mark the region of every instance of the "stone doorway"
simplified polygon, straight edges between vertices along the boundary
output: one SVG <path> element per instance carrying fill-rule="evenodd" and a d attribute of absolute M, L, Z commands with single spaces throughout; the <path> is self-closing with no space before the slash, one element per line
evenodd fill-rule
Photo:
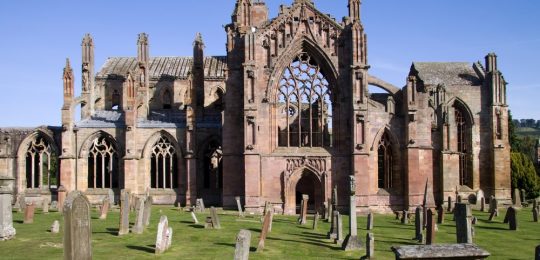
<path fill-rule="evenodd" d="M 318 178 L 316 174 L 307 169 L 304 169 L 301 174 L 300 178 L 296 184 L 294 193 L 295 197 L 296 213 L 298 214 L 300 213 L 300 209 L 302 197 L 302 194 L 306 194 L 309 195 L 308 206 L 308 213 L 316 213 L 314 212 L 319 211 L 322 204 L 323 191 L 321 182 Z"/>

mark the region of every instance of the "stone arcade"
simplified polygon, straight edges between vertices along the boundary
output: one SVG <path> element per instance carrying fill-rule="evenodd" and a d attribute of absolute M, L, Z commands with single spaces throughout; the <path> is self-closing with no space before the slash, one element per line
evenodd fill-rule
<path fill-rule="evenodd" d="M 488 53 L 484 63 L 413 62 L 402 88 L 390 84 L 370 73 L 367 51 L 368 41 L 361 19 L 360 0 L 348 0 L 349 15 L 339 22 L 318 10 L 312 0 L 296 0 L 289 6 L 281 6 L 277 18 L 269 19 L 266 5 L 263 1 L 237 0 L 231 22 L 226 27 L 226 56 L 205 56 L 203 37 L 198 33 L 193 43 L 193 55 L 188 57 L 151 57 L 148 34 L 139 34 L 135 57 L 110 57 L 98 71 L 94 67 L 94 39 L 87 34 L 82 41 L 81 81 L 81 96 L 75 96 L 75 74 L 68 60 L 63 73 L 63 99 L 61 127 L 41 127 L 34 129 L 0 129 L 0 173 L 16 178 L 14 193 L 36 194 L 40 197 L 55 197 L 60 183 L 68 192 L 78 189 L 86 194 L 91 203 L 99 203 L 113 190 L 117 201 L 123 188 L 141 196 L 148 188 L 155 204 L 175 204 L 194 206 L 196 198 L 203 198 L 208 205 L 237 208 L 235 197 L 239 196 L 247 212 L 261 212 L 266 200 L 286 214 L 297 214 L 302 194 L 309 195 L 309 211 L 321 210 L 324 202 L 331 198 L 332 187 L 339 186 L 338 209 L 347 210 L 349 201 L 347 187 L 350 174 L 356 177 L 356 210 L 360 212 L 390 212 L 394 210 L 410 210 L 422 203 L 425 179 L 429 179 L 437 205 L 450 196 L 468 198 L 479 190 L 502 201 L 510 200 L 510 167 L 507 118 L 506 83 L 497 67 L 497 55 Z M 81 107 L 82 121 L 74 122 L 76 107 Z M 369 93 L 368 86 L 380 87 L 386 93 Z M 346 7 L 346 1 L 337 1 Z"/>

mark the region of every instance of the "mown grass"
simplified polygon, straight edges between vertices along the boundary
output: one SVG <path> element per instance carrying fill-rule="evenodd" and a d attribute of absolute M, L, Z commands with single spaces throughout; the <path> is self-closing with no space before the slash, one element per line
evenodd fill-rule
<path fill-rule="evenodd" d="M 267 237 L 265 250 L 261 252 L 254 252 L 258 242 L 261 227 L 260 216 L 248 216 L 242 219 L 236 217 L 235 212 L 220 212 L 222 230 L 208 230 L 192 223 L 190 214 L 170 207 L 153 207 L 150 227 L 141 235 L 129 234 L 121 237 L 117 236 L 119 215 L 117 211 L 109 213 L 108 220 L 99 220 L 97 211 L 92 211 L 92 243 L 94 259 L 232 259 L 234 255 L 236 235 L 240 229 L 249 229 L 252 234 L 250 259 L 358 259 L 365 254 L 365 250 L 345 252 L 325 237 L 330 224 L 320 220 L 317 231 L 311 229 L 312 224 L 311 217 L 306 226 L 297 225 L 295 217 L 275 215 L 272 232 Z M 533 259 L 535 246 L 540 245 L 540 223 L 533 223 L 530 207 L 519 211 L 519 231 L 510 231 L 507 224 L 502 224 L 503 216 L 496 218 L 494 222 L 489 222 L 487 213 L 474 211 L 474 215 L 478 218 L 474 242 L 491 253 L 491 259 Z M 47 231 L 54 220 L 59 220 L 63 228 L 62 218 L 59 213 L 42 214 L 38 209 L 33 224 L 22 224 L 23 214 L 14 212 L 14 226 L 18 232 L 14 240 L 0 242 L 0 259 L 62 259 L 62 238 L 63 230 L 58 234 L 53 234 Z M 377 259 L 395 259 L 390 247 L 396 245 L 406 245 L 417 244 L 411 239 L 414 235 L 414 224 L 403 225 L 391 215 L 375 215 L 374 227 L 375 245 Z M 154 246 L 159 214 L 168 216 L 169 224 L 174 230 L 172 246 L 170 250 L 159 256 L 154 256 Z M 455 243 L 455 226 L 451 214 L 446 214 L 445 223 L 439 226 L 436 239 L 436 243 Z M 358 234 L 365 242 L 366 228 L 366 217 L 360 216 L 358 220 Z M 199 222 L 203 222 L 208 213 L 198 214 Z M 348 233 L 348 218 L 344 216 L 345 233 Z M 136 217 L 131 213 L 132 223 Z"/>

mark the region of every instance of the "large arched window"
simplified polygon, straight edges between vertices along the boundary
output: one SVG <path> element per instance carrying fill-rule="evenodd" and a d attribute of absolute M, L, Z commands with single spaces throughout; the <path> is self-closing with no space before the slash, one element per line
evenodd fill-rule
<path fill-rule="evenodd" d="M 53 151 L 51 146 L 43 137 L 39 136 L 30 143 L 30 144 L 26 153 L 26 187 L 30 189 L 36 188 L 48 188 L 52 185 L 57 185 L 58 176 L 57 175 L 57 164 L 56 155 Z"/>
<path fill-rule="evenodd" d="M 177 188 L 178 184 L 177 180 L 178 178 L 177 153 L 175 148 L 169 139 L 163 136 L 156 142 L 152 149 L 151 162 L 151 188 L 156 189 L 170 189 Z"/>
<path fill-rule="evenodd" d="M 279 129 L 278 144 L 283 147 L 332 147 L 332 113 L 331 92 L 328 82 L 322 73 L 319 65 L 307 53 L 302 53 L 295 58 L 284 71 L 282 77 L 279 82 L 278 101 L 278 125 Z"/>
<path fill-rule="evenodd" d="M 378 187 L 386 189 L 392 188 L 393 184 L 392 176 L 393 170 L 393 162 L 392 147 L 388 133 L 384 133 L 379 143 L 378 150 Z"/>
<path fill-rule="evenodd" d="M 466 119 L 464 111 L 459 107 L 455 106 L 455 122 L 457 139 L 457 151 L 459 154 L 459 181 L 460 185 L 465 185 L 471 187 L 471 183 L 470 162 L 470 152 L 471 154 L 470 146 L 471 139 L 470 132 L 470 123 Z"/>
<path fill-rule="evenodd" d="M 98 137 L 93 142 L 88 154 L 88 188 L 118 188 L 118 155 L 116 147 L 112 143 L 112 142 L 105 137 Z"/>

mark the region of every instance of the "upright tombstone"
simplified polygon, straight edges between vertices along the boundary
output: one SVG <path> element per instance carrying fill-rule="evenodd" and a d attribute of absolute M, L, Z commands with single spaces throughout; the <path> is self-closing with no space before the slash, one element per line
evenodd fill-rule
<path fill-rule="evenodd" d="M 415 211 L 415 240 L 422 242 L 423 240 L 423 232 L 422 234 L 423 228 L 423 210 L 421 206 L 418 206 Z"/>
<path fill-rule="evenodd" d="M 35 208 L 35 204 L 33 202 L 31 203 L 27 203 L 24 212 L 24 224 L 32 224 L 34 219 Z"/>
<path fill-rule="evenodd" d="M 408 211 L 404 210 L 403 211 L 401 219 L 401 223 L 404 224 L 408 224 L 409 222 L 408 215 Z"/>
<path fill-rule="evenodd" d="M 452 204 L 453 206 L 452 201 L 452 197 L 450 196 L 448 196 L 447 203 L 447 212 L 452 212 Z"/>
<path fill-rule="evenodd" d="M 374 256 L 375 246 L 375 242 L 373 233 L 367 233 L 366 236 L 366 258 L 369 259 L 373 258 Z"/>
<path fill-rule="evenodd" d="M 249 258 L 250 247 L 251 235 L 251 231 L 242 229 L 238 234 L 236 240 L 235 253 L 234 260 L 248 260 Z"/>
<path fill-rule="evenodd" d="M 102 220 L 106 219 L 108 214 L 110 203 L 110 202 L 109 198 L 105 198 L 103 201 L 100 213 L 100 215 L 99 219 L 103 219 Z"/>
<path fill-rule="evenodd" d="M 121 191 L 120 206 L 120 219 L 118 235 L 121 236 L 129 233 L 129 225 L 130 203 L 130 195 L 128 191 L 124 190 Z"/>
<path fill-rule="evenodd" d="M 134 226 L 132 228 L 132 233 L 137 234 L 142 234 L 144 230 L 144 222 L 143 218 L 145 209 L 145 199 L 140 197 L 137 201 L 136 210 L 136 217 Z"/>
<path fill-rule="evenodd" d="M 517 230 L 518 225 L 517 222 L 517 213 L 515 208 L 511 206 L 511 207 L 508 208 L 505 216 L 504 223 L 508 223 L 509 225 L 509 229 L 512 230 Z"/>
<path fill-rule="evenodd" d="M 441 207 L 439 207 L 437 211 L 438 211 L 437 219 L 437 223 L 439 224 L 443 224 L 444 222 L 444 215 L 445 213 L 443 208 Z"/>
<path fill-rule="evenodd" d="M 493 196 L 491 196 L 489 207 L 489 210 L 490 214 L 489 219 L 490 221 L 493 220 L 494 217 L 498 216 L 498 203 L 497 199 Z"/>
<path fill-rule="evenodd" d="M 373 219 L 374 217 L 372 212 L 369 212 L 367 218 L 367 225 L 366 229 L 368 230 L 372 230 L 373 228 L 373 223 L 374 219 Z"/>
<path fill-rule="evenodd" d="M 357 235 L 357 228 L 356 205 L 356 189 L 355 176 L 350 175 L 350 190 L 349 217 L 350 215 L 349 222 L 349 233 L 345 239 L 342 245 L 342 249 L 346 251 L 353 250 L 360 250 L 362 246 L 360 239 Z"/>
<path fill-rule="evenodd" d="M 265 215 L 258 244 L 257 249 L 257 251 L 261 251 L 264 250 L 266 237 L 269 231 L 269 228 L 271 220 L 271 214 L 272 214 L 269 210 Z"/>
<path fill-rule="evenodd" d="M 326 218 L 325 218 L 327 222 L 331 222 L 333 217 L 333 206 L 331 202 L 333 200 L 329 199 L 327 203 L 326 212 Z"/>
<path fill-rule="evenodd" d="M 13 226 L 12 199 L 12 195 L 10 185 L 14 178 L 10 177 L 0 177 L 0 241 L 9 240 L 15 237 L 16 231 Z"/>
<path fill-rule="evenodd" d="M 522 204 L 520 196 L 520 192 L 518 188 L 514 189 L 513 198 L 514 196 L 513 205 L 516 207 L 521 207 Z"/>
<path fill-rule="evenodd" d="M 340 211 L 334 210 L 332 214 L 331 226 L 330 230 L 327 234 L 327 238 L 330 239 L 336 239 L 337 237 L 337 223 L 339 212 Z"/>
<path fill-rule="evenodd" d="M 202 198 L 198 198 L 197 200 L 196 198 L 196 211 L 200 213 L 204 212 L 205 208 L 204 202 Z"/>
<path fill-rule="evenodd" d="M 313 216 L 313 222 L 312 229 L 315 230 L 316 230 L 318 225 L 319 215 L 317 211 Z"/>
<path fill-rule="evenodd" d="M 241 203 L 241 199 L 240 196 L 236 196 L 235 199 L 237 204 L 238 214 L 239 217 L 244 217 L 244 214 Z"/>
<path fill-rule="evenodd" d="M 307 222 L 307 213 L 308 205 L 309 195 L 303 194 L 302 197 L 302 202 L 301 204 L 302 208 L 301 207 L 300 223 L 301 225 L 305 225 Z"/>
<path fill-rule="evenodd" d="M 526 191 L 524 189 L 520 189 L 520 194 L 521 202 L 526 202 Z"/>
<path fill-rule="evenodd" d="M 323 202 L 322 214 L 321 219 L 327 219 L 328 208 L 328 204 L 325 200 L 325 202 Z"/>
<path fill-rule="evenodd" d="M 60 225 L 58 220 L 55 220 L 51 226 L 50 231 L 51 233 L 55 234 L 59 233 L 59 231 Z"/>
<path fill-rule="evenodd" d="M 64 249 L 64 259 L 69 260 L 87 260 L 92 259 L 92 255 L 91 236 L 92 232 L 90 214 L 91 213 L 89 200 L 79 191 L 71 191 L 68 195 L 63 206 L 64 224 L 64 235 L 63 239 Z"/>
<path fill-rule="evenodd" d="M 63 210 L 64 201 L 65 201 L 67 194 L 67 189 L 62 185 L 61 184 L 58 188 L 57 193 L 58 193 L 57 197 L 58 203 L 57 202 L 58 207 L 57 207 L 59 212 L 62 212 Z"/>
<path fill-rule="evenodd" d="M 533 216 L 533 222 L 538 222 L 538 212 L 539 214 L 538 209 L 538 207 L 534 207 L 532 212 Z"/>
<path fill-rule="evenodd" d="M 103 200 L 108 199 L 110 205 L 115 205 L 115 198 L 114 191 L 112 189 L 108 189 L 108 193 L 107 198 L 106 198 Z"/>
<path fill-rule="evenodd" d="M 426 244 L 429 245 L 435 243 L 435 233 L 436 235 L 435 228 L 436 224 L 435 223 L 434 213 L 432 209 L 429 209 L 427 214 L 427 218 L 426 237 Z"/>
<path fill-rule="evenodd" d="M 220 223 L 219 216 L 217 213 L 217 212 L 216 208 L 212 207 L 210 209 L 212 225 L 214 229 L 220 229 L 221 227 Z"/>
<path fill-rule="evenodd" d="M 161 216 L 158 224 L 158 228 L 156 237 L 155 250 L 155 254 L 161 254 L 165 252 L 170 244 L 168 240 L 169 240 L 170 237 L 168 224 L 168 220 L 167 216 Z"/>
<path fill-rule="evenodd" d="M 472 243 L 471 224 L 471 220 L 472 216 L 471 211 L 469 205 L 462 203 L 456 203 L 455 214 L 457 243 Z"/>
<path fill-rule="evenodd" d="M 144 204 L 143 223 L 144 227 L 148 227 L 150 225 L 151 213 L 153 202 L 153 197 L 149 195 L 147 195 Z"/>
<path fill-rule="evenodd" d="M 486 198 L 482 197 L 480 199 L 480 210 L 481 212 L 485 212 L 485 199 Z"/>
<path fill-rule="evenodd" d="M 44 214 L 48 214 L 49 212 L 50 203 L 50 199 L 46 198 L 45 197 L 42 201 L 42 211 Z"/>
<path fill-rule="evenodd" d="M 343 225 L 342 216 L 338 211 L 334 211 L 337 213 L 336 228 L 337 233 L 334 242 L 335 244 L 342 245 L 344 240 Z"/>

